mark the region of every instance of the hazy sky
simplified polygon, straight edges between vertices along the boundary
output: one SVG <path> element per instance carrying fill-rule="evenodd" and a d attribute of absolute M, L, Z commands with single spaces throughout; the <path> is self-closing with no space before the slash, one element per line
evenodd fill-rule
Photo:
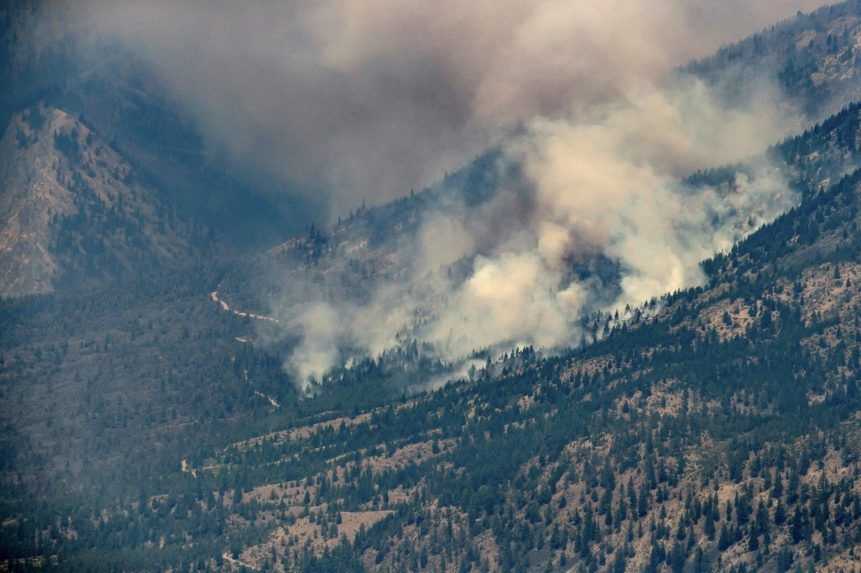
<path fill-rule="evenodd" d="M 93 0 L 67 3 L 59 13 L 66 26 L 70 16 L 81 33 L 116 39 L 147 60 L 175 94 L 199 120 L 210 141 L 285 178 L 309 181 L 333 193 L 333 216 L 366 200 L 375 204 L 431 182 L 498 139 L 499 135 L 539 116 L 553 118 L 587 109 L 595 102 L 626 95 L 658 81 L 671 68 L 786 17 L 825 3 L 820 0 L 612 0 L 597 2 L 578 0 L 492 0 L 419 2 L 414 0 L 295 1 L 149 0 L 145 2 Z"/>

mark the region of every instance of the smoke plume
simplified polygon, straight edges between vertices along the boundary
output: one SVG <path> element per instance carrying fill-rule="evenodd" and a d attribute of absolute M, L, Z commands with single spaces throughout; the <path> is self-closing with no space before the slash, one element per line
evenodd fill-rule
<path fill-rule="evenodd" d="M 152 0 L 146 2 L 93 0 L 58 3 L 57 18 L 73 22 L 83 35 L 119 43 L 149 62 L 174 95 L 198 119 L 211 144 L 223 147 L 242 162 L 255 164 L 285 179 L 304 182 L 329 193 L 333 217 L 366 201 L 374 205 L 426 185 L 537 116 L 553 118 L 587 111 L 597 103 L 625 96 L 660 81 L 671 68 L 796 12 L 822 4 L 823 0 L 667 0 L 611 0 L 604 2 L 544 0 L 538 2 L 442 0 L 438 2 L 367 0 L 305 2 L 257 0 L 253 2 Z"/>
<path fill-rule="evenodd" d="M 480 207 L 448 206 L 426 214 L 413 245 L 400 248 L 401 280 L 382 284 L 365 304 L 345 303 L 343 296 L 316 301 L 338 319 L 340 342 L 332 345 L 326 362 L 316 348 L 332 339 L 305 334 L 302 342 L 287 362 L 297 375 L 318 377 L 349 357 L 333 349 L 348 349 L 361 355 L 375 355 L 407 338 L 429 343 L 447 360 L 458 361 L 478 349 L 531 345 L 550 349 L 582 342 L 582 318 L 596 311 L 615 312 L 676 290 L 701 284 L 705 279 L 699 262 L 723 250 L 796 204 L 799 198 L 786 184 L 782 173 L 760 154 L 766 146 L 800 127 L 800 121 L 782 108 L 778 94 L 764 84 L 742 108 L 725 108 L 700 81 L 688 79 L 589 110 L 588 116 L 533 120 L 522 133 L 508 140 L 499 162 L 517 166 L 518 177 L 505 181 L 492 200 Z M 736 175 L 731 188 L 689 187 L 682 177 L 700 168 L 744 160 L 749 160 L 749 169 Z M 593 268 L 602 260 L 615 264 L 619 275 L 606 279 Z M 298 318 L 302 330 L 318 328 L 316 310 Z M 275 309 L 295 308 L 299 299 L 277 301 Z M 468 265 L 464 277 L 452 276 L 451 267 Z M 587 266 L 587 273 L 571 273 L 578 266 Z"/>
<path fill-rule="evenodd" d="M 499 170 L 518 174 L 502 181 L 491 200 L 478 207 L 444 206 L 425 213 L 413 241 L 392 255 L 399 260 L 397 279 L 378 281 L 366 297 L 326 296 L 312 286 L 272 299 L 273 311 L 299 340 L 286 362 L 300 381 L 318 377 L 356 354 L 376 354 L 410 337 L 427 343 L 451 361 L 479 348 L 524 344 L 553 347 L 580 342 L 582 316 L 596 310 L 616 310 L 704 280 L 698 263 L 778 215 L 797 200 L 775 168 L 758 159 L 751 176 L 739 175 L 732 190 L 685 188 L 680 178 L 700 168 L 748 159 L 801 125 L 767 80 L 749 90 L 750 99 L 727 106 L 696 79 L 674 77 L 676 66 L 796 12 L 823 4 L 818 0 L 701 0 L 574 2 L 568 0 L 397 2 L 374 0 L 300 2 L 91 2 L 73 10 L 79 28 L 128 47 L 150 63 L 175 96 L 193 113 L 212 144 L 222 146 L 238 160 L 327 191 L 335 215 L 365 202 L 381 203 L 433 181 L 493 145 L 502 148 Z M 602 265 L 613 267 L 615 275 L 599 272 Z"/>

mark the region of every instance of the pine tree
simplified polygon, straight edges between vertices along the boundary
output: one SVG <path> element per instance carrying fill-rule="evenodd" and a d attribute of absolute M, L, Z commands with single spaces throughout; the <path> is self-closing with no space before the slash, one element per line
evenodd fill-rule
<path fill-rule="evenodd" d="M 718 546 L 718 550 L 722 551 L 726 550 L 732 543 L 726 524 L 722 524 L 719 535 Z"/>

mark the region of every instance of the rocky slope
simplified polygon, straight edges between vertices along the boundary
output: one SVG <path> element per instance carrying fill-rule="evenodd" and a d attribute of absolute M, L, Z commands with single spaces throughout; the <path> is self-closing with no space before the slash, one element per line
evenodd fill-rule
<path fill-rule="evenodd" d="M 135 245 L 81 245 L 75 235 L 85 224 L 106 222 L 84 221 L 91 209 L 76 205 L 73 216 L 54 228 L 56 246 L 67 251 L 53 254 L 44 242 L 23 258 L 52 267 L 47 258 L 64 258 L 66 267 L 75 267 L 75 280 L 65 285 L 70 288 L 90 272 L 100 280 L 123 275 L 129 278 L 152 271 L 163 262 L 175 259 L 180 250 L 186 249 L 186 261 L 200 254 L 201 248 L 219 261 L 282 240 L 298 229 L 292 222 L 311 209 L 306 201 L 264 175 L 231 163 L 224 153 L 205 145 L 192 115 L 168 96 L 169 91 L 141 61 L 105 38 L 93 38 L 72 27 L 74 11 L 82 8 L 74 2 L 44 2 L 40 0 L 16 0 L 0 5 L 0 81 L 6 88 L 0 96 L 0 128 L 5 179 L 2 190 L 10 209 L 23 213 L 26 188 L 51 160 L 37 167 L 32 164 L 40 151 L 51 151 L 53 133 L 42 132 L 40 110 L 51 116 L 57 109 L 76 124 L 76 133 L 94 137 L 96 147 L 110 151 L 105 161 L 76 165 L 77 160 L 90 160 L 89 152 L 53 155 L 64 158 L 57 164 L 58 176 L 50 175 L 68 196 L 82 198 L 89 194 L 73 186 L 83 181 L 105 190 L 116 186 L 118 196 L 132 191 L 137 197 L 128 204 L 141 212 L 115 213 L 120 220 L 106 224 L 124 227 L 130 214 L 141 220 L 142 225 L 120 241 L 116 236 L 108 242 L 132 241 Z M 20 286 L 5 288 L 5 294 L 46 292 L 59 271 L 39 271 L 34 268 Z M 128 181 L 99 175 L 95 184 L 89 172 L 103 167 L 114 162 L 131 177 Z M 119 250 L 98 262 L 88 259 L 103 248 Z M 28 146 L 18 134 L 27 132 L 32 140 Z M 142 221 L 154 217 L 162 220 L 158 224 Z M 107 196 L 100 190 L 94 194 L 101 201 Z M 27 118 L 33 118 L 39 128 L 31 128 Z M 21 231 L 10 228 L 6 233 L 11 236 Z"/>
<path fill-rule="evenodd" d="M 7 296 L 52 292 L 61 282 L 88 284 L 123 276 L 144 263 L 167 264 L 177 262 L 192 255 L 192 229 L 158 201 L 158 194 L 136 180 L 136 172 L 129 163 L 80 120 L 59 109 L 37 105 L 15 115 L 0 142 L 0 259 L 0 295 Z"/>

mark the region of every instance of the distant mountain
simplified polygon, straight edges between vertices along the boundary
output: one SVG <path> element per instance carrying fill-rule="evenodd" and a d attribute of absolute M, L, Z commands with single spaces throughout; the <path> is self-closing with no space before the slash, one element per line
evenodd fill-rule
<path fill-rule="evenodd" d="M 223 258 L 276 242 L 301 229 L 296 222 L 316 207 L 266 176 L 231 163 L 223 154 L 205 145 L 192 117 L 168 96 L 168 91 L 140 61 L 117 45 L 94 44 L 74 33 L 62 20 L 63 10 L 74 10 L 74 5 L 25 0 L 16 0 L 0 6 L 0 80 L 6 88 L 0 96 L 0 130 L 4 135 L 3 160 L 6 168 L 2 199 L 23 213 L 27 181 L 40 152 L 53 145 L 52 133 L 41 132 L 40 112 L 52 117 L 56 109 L 77 126 L 74 131 L 95 139 L 98 149 L 107 149 L 135 182 L 102 180 L 102 186 L 122 195 L 134 188 L 143 219 L 132 251 L 105 255 L 116 260 L 96 262 L 89 257 L 103 247 L 110 251 L 116 244 L 83 249 L 76 245 L 75 228 L 87 222 L 80 217 L 94 216 L 92 204 L 65 221 L 74 210 L 68 207 L 52 211 L 57 220 L 50 223 L 56 246 L 65 249 L 65 267 L 103 266 L 92 277 L 99 280 L 151 271 L 152 265 L 199 256 L 204 244 L 209 255 Z M 3 286 L 3 294 L 25 294 L 47 291 L 61 269 L 50 252 L 24 257 L 30 278 L 18 278 L 19 286 Z M 56 166 L 64 172 L 55 177 L 54 200 L 60 196 L 81 198 L 86 194 L 71 186 L 80 180 L 74 176 L 103 167 L 102 163 L 76 164 L 88 154 L 76 155 L 70 147 Z M 28 146 L 18 134 L 29 130 L 29 117 L 37 127 Z M 12 236 L 20 231 L 3 227 L 7 222 L 0 219 L 0 232 Z M 107 224 L 125 226 L 128 213 Z M 170 248 L 159 234 L 172 235 Z M 44 239 L 49 231 L 43 229 L 38 235 Z M 81 283 L 68 281 L 66 289 Z M 60 10 L 46 18 L 52 7 Z M 96 227 L 87 230 L 95 237 Z M 36 269 L 41 265 L 54 270 Z"/>
<path fill-rule="evenodd" d="M 813 121 L 818 121 L 838 111 L 852 101 L 861 99 L 861 4 L 856 0 L 847 1 L 823 7 L 808 14 L 799 13 L 797 17 L 775 25 L 762 32 L 720 49 L 716 54 L 685 66 L 681 72 L 694 74 L 719 86 L 727 97 L 736 97 L 767 79 L 775 82 L 794 103 Z"/>
<path fill-rule="evenodd" d="M 0 143 L 0 265 L 3 271 L 0 281 L 0 295 L 9 296 L 50 292 L 62 285 L 92 285 L 132 274 L 135 269 L 154 264 L 174 265 L 196 254 L 193 245 L 202 242 L 193 224 L 179 219 L 175 211 L 159 202 L 160 197 L 152 188 L 139 181 L 138 172 L 125 159 L 78 119 L 59 109 L 36 105 L 13 117 Z"/>

